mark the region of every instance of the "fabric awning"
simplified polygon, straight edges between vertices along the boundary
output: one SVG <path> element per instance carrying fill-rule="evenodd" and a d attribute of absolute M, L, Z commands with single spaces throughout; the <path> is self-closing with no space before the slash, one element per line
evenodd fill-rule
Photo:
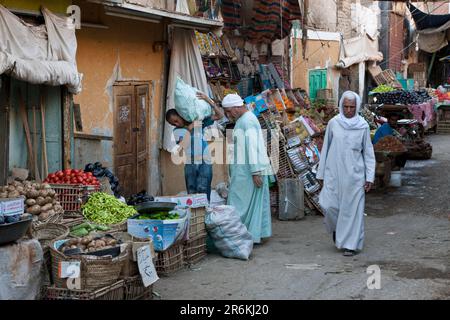
<path fill-rule="evenodd" d="M 336 66 L 338 68 L 347 68 L 355 64 L 367 61 L 374 61 L 378 62 L 383 60 L 383 54 L 378 51 L 378 39 L 372 40 L 366 33 L 366 35 L 353 38 L 346 40 L 342 41 L 343 51 L 343 55 L 340 59 Z"/>
<path fill-rule="evenodd" d="M 418 32 L 418 41 L 419 49 L 429 53 L 435 53 L 448 45 L 448 41 L 450 38 L 450 15 L 431 15 L 424 13 L 411 4 L 408 5 L 415 22 Z"/>
<path fill-rule="evenodd" d="M 0 5 L 0 74 L 5 73 L 16 79 L 34 84 L 44 84 L 54 86 L 67 85 L 69 92 L 76 94 L 81 91 L 81 85 L 82 75 L 78 73 L 76 62 L 76 56 L 77 44 L 74 25 L 68 20 L 55 15 L 45 8 L 41 10 L 45 20 L 45 25 L 34 26 L 25 22 L 4 7 Z"/>

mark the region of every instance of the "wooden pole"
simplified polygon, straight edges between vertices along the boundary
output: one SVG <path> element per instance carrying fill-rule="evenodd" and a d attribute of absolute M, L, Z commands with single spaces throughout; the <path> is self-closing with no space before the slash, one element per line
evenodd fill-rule
<path fill-rule="evenodd" d="M 70 109 L 71 99 L 72 95 L 68 92 L 67 88 L 63 87 L 62 91 L 63 99 L 63 155 L 63 163 L 64 169 L 71 169 L 71 114 Z"/>
<path fill-rule="evenodd" d="M 42 133 L 42 168 L 43 166 L 42 173 L 43 177 L 47 177 L 48 175 L 48 161 L 47 156 L 46 135 L 46 131 L 45 110 L 46 107 L 45 102 L 45 97 L 42 92 L 41 94 L 40 105 L 41 113 Z"/>
<path fill-rule="evenodd" d="M 41 182 L 41 180 L 38 165 L 38 146 L 37 131 L 36 112 L 36 106 L 32 105 L 33 119 L 33 152 L 34 166 L 35 178 L 37 182 Z"/>
<path fill-rule="evenodd" d="M 20 102 L 20 113 L 22 120 L 25 132 L 27 145 L 28 153 L 28 165 L 29 169 L 32 174 L 32 176 L 35 176 L 34 167 L 33 149 L 31 139 L 30 129 L 29 128 L 27 116 L 26 107 L 20 92 L 18 94 Z"/>

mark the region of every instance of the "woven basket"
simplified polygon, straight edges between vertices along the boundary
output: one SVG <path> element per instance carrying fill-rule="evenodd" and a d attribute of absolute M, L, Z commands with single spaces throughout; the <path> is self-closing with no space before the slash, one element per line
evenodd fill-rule
<path fill-rule="evenodd" d="M 81 261 L 81 271 L 80 275 L 81 281 L 81 290 L 93 290 L 111 285 L 119 279 L 124 264 L 128 258 L 128 251 L 122 252 L 120 256 L 115 258 L 108 257 L 76 256 L 68 257 L 54 248 L 55 241 L 52 241 L 50 245 L 50 250 L 52 262 L 52 274 L 55 285 L 60 288 L 67 288 L 67 279 L 61 279 L 58 275 L 59 264 L 62 262 Z"/>
<path fill-rule="evenodd" d="M 124 279 L 125 283 L 125 293 L 124 300 L 153 300 L 153 286 L 149 286 L 147 289 L 144 285 L 142 279 L 140 275 Z"/>
<path fill-rule="evenodd" d="M 112 285 L 95 290 L 70 290 L 62 288 L 52 287 L 45 287 L 45 293 L 44 300 L 116 300 L 123 300 L 126 291 L 125 282 L 124 280 L 114 282 Z"/>
<path fill-rule="evenodd" d="M 70 231 L 69 227 L 61 224 L 51 223 L 42 224 L 33 228 L 32 231 L 32 236 L 37 239 L 40 243 L 44 251 L 45 251 L 53 240 L 59 240 L 64 239 L 68 236 Z"/>

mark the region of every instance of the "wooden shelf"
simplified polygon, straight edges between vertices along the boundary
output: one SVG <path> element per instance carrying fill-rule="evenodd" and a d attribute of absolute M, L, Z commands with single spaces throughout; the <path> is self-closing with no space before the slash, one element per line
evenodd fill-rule
<path fill-rule="evenodd" d="M 113 141 L 113 137 L 111 136 L 94 135 L 81 133 L 74 133 L 74 138 L 87 140 L 104 141 Z"/>

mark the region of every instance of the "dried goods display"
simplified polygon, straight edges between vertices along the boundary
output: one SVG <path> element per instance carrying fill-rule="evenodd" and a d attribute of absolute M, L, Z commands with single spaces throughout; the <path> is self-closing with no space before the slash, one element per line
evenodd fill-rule
<path fill-rule="evenodd" d="M 406 152 L 407 150 L 406 148 L 400 140 L 392 136 L 387 136 L 381 139 L 380 139 L 378 143 L 374 146 L 375 150 L 375 151 L 386 152 Z"/>

